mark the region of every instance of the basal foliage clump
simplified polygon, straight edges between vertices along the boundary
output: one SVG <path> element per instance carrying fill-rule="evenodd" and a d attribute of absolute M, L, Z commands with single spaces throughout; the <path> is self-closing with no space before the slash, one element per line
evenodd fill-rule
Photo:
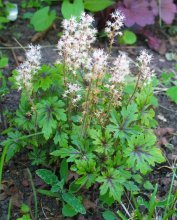
<path fill-rule="evenodd" d="M 149 173 L 156 164 L 165 161 L 161 151 L 156 145 L 156 138 L 153 131 L 157 124 L 154 118 L 155 114 L 153 107 L 153 85 L 152 81 L 153 73 L 150 64 L 152 56 L 143 50 L 136 61 L 136 71 L 135 76 L 131 75 L 131 61 L 125 53 L 120 53 L 114 61 L 110 61 L 111 51 L 115 35 L 122 34 L 120 30 L 123 25 L 124 17 L 120 12 L 116 11 L 112 16 L 113 21 L 108 21 L 106 31 L 109 38 L 109 53 L 101 49 L 97 49 L 92 46 L 96 39 L 96 31 L 93 26 L 93 18 L 87 14 L 82 14 L 80 19 L 73 18 L 63 21 L 63 34 L 58 43 L 58 49 L 59 53 L 57 62 L 52 65 L 41 65 L 40 47 L 31 45 L 26 54 L 27 60 L 14 71 L 12 79 L 17 88 L 21 89 L 21 96 L 19 108 L 10 123 L 11 127 L 7 131 L 7 140 L 2 143 L 7 148 L 6 161 L 10 160 L 15 154 L 24 148 L 29 149 L 29 156 L 34 165 L 51 166 L 51 170 L 47 169 L 38 169 L 37 173 L 47 184 L 51 185 L 52 196 L 58 196 L 64 203 L 63 214 L 72 216 L 78 213 L 85 214 L 86 212 L 79 197 L 75 196 L 74 193 L 82 192 L 82 189 L 97 186 L 100 192 L 100 198 L 120 202 L 125 190 L 132 191 L 139 191 L 145 174 Z M 68 181 L 69 172 L 76 173 L 74 182 Z M 59 172 L 52 172 L 52 164 L 57 164 Z"/>

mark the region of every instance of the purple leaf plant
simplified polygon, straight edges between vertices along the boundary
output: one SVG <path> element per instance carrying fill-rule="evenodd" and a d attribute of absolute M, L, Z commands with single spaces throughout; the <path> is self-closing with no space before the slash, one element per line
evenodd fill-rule
<path fill-rule="evenodd" d="M 124 13 L 126 18 L 125 23 L 126 26 L 129 27 L 136 25 L 143 27 L 147 25 L 149 25 L 154 24 L 155 20 L 155 17 L 159 15 L 162 20 L 167 24 L 171 24 L 174 19 L 177 12 L 177 8 L 176 5 L 173 0 L 123 0 L 122 2 L 118 3 L 118 9 L 119 9 Z"/>

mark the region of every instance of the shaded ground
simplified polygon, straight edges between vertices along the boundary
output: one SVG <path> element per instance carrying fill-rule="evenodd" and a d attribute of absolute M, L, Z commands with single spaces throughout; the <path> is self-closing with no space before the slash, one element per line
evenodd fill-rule
<path fill-rule="evenodd" d="M 12 198 L 14 205 L 12 211 L 12 220 L 19 217 L 19 208 L 21 203 L 24 202 L 30 206 L 32 215 L 34 210 L 33 195 L 29 179 L 27 172 L 27 168 L 29 168 L 33 174 L 37 167 L 32 167 L 25 151 L 15 156 L 15 157 L 9 164 L 5 166 L 4 173 L 3 189 L 0 192 L 0 220 L 5 220 L 7 217 L 7 212 L 9 199 Z M 0 32 L 0 47 L 4 47 L 1 52 L 9 57 L 9 65 L 5 70 L 6 76 L 9 76 L 12 70 L 16 68 L 17 64 L 24 59 L 23 55 L 24 53 L 23 49 L 9 49 L 5 48 L 11 46 L 19 46 L 17 42 L 13 39 L 15 38 L 23 45 L 29 44 L 36 33 L 28 27 L 28 22 L 25 20 L 18 19 L 17 22 L 9 24 L 7 30 Z M 169 163 L 172 165 L 177 158 L 177 105 L 173 104 L 161 91 L 158 95 L 159 107 L 156 112 L 157 112 L 157 118 L 159 122 L 159 128 L 173 128 L 173 132 L 162 132 L 162 130 L 158 130 L 159 137 L 159 141 L 162 141 L 162 137 L 167 139 L 165 140 L 173 146 L 172 150 L 163 147 L 163 149 L 166 153 Z M 44 219 L 58 220 L 63 219 L 61 215 L 61 205 L 58 201 L 43 196 L 39 196 L 38 199 L 39 219 L 46 220 Z M 56 23 L 55 28 L 51 28 L 44 38 L 39 43 L 45 47 L 42 49 L 43 59 L 43 63 L 52 63 L 56 60 L 57 54 L 54 46 L 58 40 L 57 33 L 61 31 L 58 23 Z M 150 178 L 153 183 L 159 183 L 159 196 L 163 197 L 168 190 L 171 179 L 171 171 L 167 168 L 161 167 L 157 167 L 151 175 Z M 163 71 L 172 72 L 175 63 L 167 61 L 164 57 L 154 52 L 154 68 L 159 76 Z M 18 105 L 19 95 L 17 91 L 11 91 L 11 93 L 4 97 L 3 104 L 4 109 L 8 109 L 9 111 L 14 112 Z M 114 47 L 114 55 L 120 50 L 125 51 L 133 58 L 136 57 L 141 49 L 145 48 L 144 43 L 139 43 L 140 45 L 133 47 Z M 89 217 L 85 218 L 81 216 L 75 219 L 102 219 L 102 217 L 91 209 Z M 45 187 L 36 176 L 33 176 L 36 189 L 40 186 Z M 158 116 L 161 115 L 167 120 L 159 120 Z M 177 51 L 177 43 L 172 49 Z M 94 195 L 91 196 L 91 201 L 95 201 Z M 169 166 L 168 161 L 165 165 Z M 0 153 L 3 151 L 0 147 Z"/>

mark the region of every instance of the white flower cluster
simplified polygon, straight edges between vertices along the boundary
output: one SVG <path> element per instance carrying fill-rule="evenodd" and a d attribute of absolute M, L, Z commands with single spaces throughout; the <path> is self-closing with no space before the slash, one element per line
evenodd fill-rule
<path fill-rule="evenodd" d="M 130 65 L 131 61 L 129 57 L 124 53 L 120 53 L 116 59 L 110 65 L 108 61 L 109 59 L 108 54 L 102 49 L 94 49 L 91 44 L 96 40 L 95 36 L 97 32 L 93 26 L 93 17 L 87 14 L 83 13 L 78 21 L 74 16 L 69 20 L 64 20 L 63 23 L 64 32 L 61 38 L 58 43 L 59 57 L 60 57 L 59 62 L 64 63 L 68 69 L 66 73 L 71 73 L 75 75 L 79 69 L 84 70 L 84 78 L 89 82 L 91 86 L 93 99 L 97 100 L 98 89 L 97 87 L 104 81 L 104 77 L 106 73 L 110 73 L 110 77 L 109 82 L 104 86 L 109 89 L 109 90 L 115 106 L 120 104 L 121 100 L 122 90 L 122 85 L 126 81 L 126 77 L 130 74 Z M 110 49 L 112 46 L 112 44 L 116 35 L 122 35 L 120 30 L 123 26 L 125 16 L 118 10 L 111 14 L 111 21 L 107 21 L 107 26 L 105 30 L 108 35 L 110 39 Z M 154 72 L 150 69 L 150 64 L 152 57 L 144 50 L 137 59 L 138 63 L 138 67 L 140 70 L 142 80 L 149 80 Z M 71 98 L 73 104 L 77 103 L 81 98 L 79 92 L 81 89 L 79 85 L 72 83 L 67 83 L 67 88 L 63 95 L 63 97 Z M 77 76 L 73 76 L 73 80 L 77 78 Z"/>
<path fill-rule="evenodd" d="M 72 97 L 72 103 L 74 104 L 80 100 L 81 99 L 81 95 L 80 94 L 76 94 L 81 90 L 81 88 L 78 84 L 74 84 L 68 83 L 67 85 L 68 89 L 64 92 L 63 97 L 65 98 L 69 96 L 70 94 Z"/>
<path fill-rule="evenodd" d="M 98 74 L 105 71 L 106 67 L 107 67 L 107 63 L 108 55 L 105 53 L 103 49 L 96 49 L 95 51 L 94 49 L 93 56 L 93 69 L 96 74 Z"/>
<path fill-rule="evenodd" d="M 75 17 L 73 17 L 69 20 L 64 20 L 63 23 L 64 32 L 61 38 L 58 43 L 59 57 L 60 57 L 58 62 L 66 63 L 68 68 L 74 74 L 76 74 L 77 69 L 84 65 L 84 69 L 90 66 L 91 59 L 90 59 L 89 55 L 89 51 L 91 47 L 91 45 L 96 39 L 95 34 L 96 36 L 97 31 L 93 27 L 93 21 L 94 21 L 93 17 L 87 14 L 83 13 L 79 21 L 77 21 Z"/>
<path fill-rule="evenodd" d="M 119 10 L 117 10 L 111 14 L 112 21 L 107 21 L 105 31 L 108 35 L 108 37 L 111 39 L 115 39 L 113 38 L 117 35 L 122 35 L 122 32 L 119 30 L 123 27 L 124 23 L 125 17 Z"/>
<path fill-rule="evenodd" d="M 28 90 L 31 88 L 31 83 L 33 76 L 39 68 L 40 67 L 41 55 L 41 50 L 40 52 L 41 47 L 39 45 L 33 46 L 34 45 L 29 45 L 29 50 L 26 51 L 26 60 L 24 63 L 20 64 L 18 68 L 17 69 L 18 75 L 17 73 L 16 80 L 16 84 L 18 85 L 19 89 L 20 91 L 20 89 L 24 88 Z"/>
<path fill-rule="evenodd" d="M 152 59 L 153 56 L 151 54 L 147 54 L 149 53 L 145 50 L 143 50 L 138 58 L 137 57 L 138 65 L 139 69 L 141 73 L 141 77 L 143 80 L 150 81 L 152 76 L 154 75 L 154 71 L 152 70 L 150 66 Z"/>
<path fill-rule="evenodd" d="M 130 60 L 128 56 L 124 53 L 123 53 L 119 55 L 113 63 L 113 67 L 111 69 L 112 77 L 111 75 L 110 82 L 112 82 L 114 84 L 119 83 L 123 83 L 125 81 L 125 77 L 130 74 Z"/>
<path fill-rule="evenodd" d="M 102 78 L 104 75 L 108 66 L 108 56 L 106 52 L 102 49 L 95 49 L 93 52 L 92 57 L 90 61 L 90 66 L 88 66 L 89 74 L 88 72 L 85 77 L 89 82 L 92 78 L 94 80 L 100 78 Z"/>

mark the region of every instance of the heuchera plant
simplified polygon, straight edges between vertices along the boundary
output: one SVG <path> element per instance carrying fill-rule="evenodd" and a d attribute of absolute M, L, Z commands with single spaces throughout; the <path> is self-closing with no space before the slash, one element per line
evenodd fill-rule
<path fill-rule="evenodd" d="M 175 17 L 175 15 L 177 11 L 176 5 L 174 4 L 173 0 L 159 0 L 161 1 L 153 0 L 122 0 L 124 1 L 117 4 L 117 5 L 120 10 L 124 13 L 126 17 L 125 24 L 128 28 L 136 24 L 142 27 L 149 25 L 154 24 L 156 15 L 157 16 L 159 16 L 165 23 L 170 24 L 171 24 Z"/>
<path fill-rule="evenodd" d="M 10 160 L 16 153 L 25 147 L 29 150 L 29 154 L 33 164 L 47 166 L 56 164 L 61 171 L 55 173 L 49 169 L 40 169 L 35 173 L 51 186 L 51 194 L 62 200 L 64 205 L 63 214 L 73 216 L 78 213 L 85 214 L 87 210 L 82 206 L 81 198 L 73 194 L 96 185 L 100 192 L 100 196 L 120 202 L 125 190 L 132 191 L 139 191 L 142 181 L 142 176 L 150 172 L 155 164 L 165 161 L 161 151 L 156 145 L 156 137 L 153 131 L 157 124 L 154 118 L 155 113 L 152 107 L 153 92 L 152 77 L 154 73 L 150 66 L 152 57 L 146 50 L 142 51 L 136 62 L 137 71 L 135 76 L 131 75 L 131 61 L 126 54 L 121 53 L 111 63 L 111 49 L 114 42 L 115 35 L 122 35 L 120 30 L 123 25 L 124 16 L 117 10 L 112 15 L 112 20 L 107 22 L 106 30 L 109 40 L 109 50 L 97 49 L 92 46 L 96 39 L 96 31 L 93 26 L 93 19 L 90 15 L 83 13 L 79 20 L 73 17 L 69 20 L 63 20 L 63 34 L 58 43 L 58 61 L 53 65 L 40 65 L 41 57 L 40 46 L 30 46 L 26 53 L 26 60 L 13 74 L 13 80 L 18 89 L 21 89 L 21 98 L 19 108 L 10 123 L 11 127 L 7 131 L 7 140 L 2 143 L 7 148 L 6 161 Z M 74 182 L 68 179 L 68 172 L 76 173 Z"/>

